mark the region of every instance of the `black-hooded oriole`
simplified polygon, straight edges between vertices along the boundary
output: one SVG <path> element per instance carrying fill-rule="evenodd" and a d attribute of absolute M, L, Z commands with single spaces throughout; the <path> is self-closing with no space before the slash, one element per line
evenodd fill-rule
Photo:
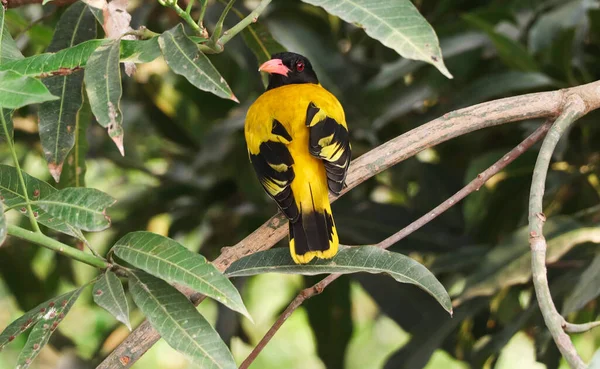
<path fill-rule="evenodd" d="M 343 188 L 351 157 L 351 150 L 348 130 L 343 109 L 337 98 L 321 86 L 309 60 L 298 54 L 286 52 L 273 55 L 270 60 L 260 66 L 259 71 L 270 73 L 268 88 L 250 107 L 245 120 L 245 134 L 250 160 L 264 189 L 274 200 L 289 220 L 289 245 L 292 258 L 297 263 L 307 263 L 314 258 L 331 258 L 337 253 L 339 240 L 328 197 L 329 191 L 337 195 Z"/>

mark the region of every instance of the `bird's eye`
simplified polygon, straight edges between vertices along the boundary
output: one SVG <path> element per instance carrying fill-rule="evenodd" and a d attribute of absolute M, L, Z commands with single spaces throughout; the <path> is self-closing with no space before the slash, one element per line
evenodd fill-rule
<path fill-rule="evenodd" d="M 296 69 L 298 72 L 302 72 L 303 71 L 305 66 L 303 62 L 299 61 L 296 64 Z"/>

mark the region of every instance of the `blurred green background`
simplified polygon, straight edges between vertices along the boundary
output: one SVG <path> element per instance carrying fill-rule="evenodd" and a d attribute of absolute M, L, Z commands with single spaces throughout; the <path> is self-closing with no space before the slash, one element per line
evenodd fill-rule
<path fill-rule="evenodd" d="M 528 275 L 526 226 L 528 192 L 537 150 L 531 150 L 493 178 L 477 192 L 392 248 L 424 263 L 460 302 L 452 318 L 426 293 L 379 275 L 345 275 L 294 313 L 251 367 L 256 369 L 289 368 L 371 369 L 566 368 L 542 321 Z M 323 85 L 339 98 L 346 112 L 355 158 L 382 143 L 447 112 L 484 101 L 531 92 L 553 90 L 587 83 L 600 79 L 600 1 L 585 0 L 478 1 L 470 0 L 413 1 L 438 34 L 445 61 L 455 79 L 448 80 L 430 65 L 405 59 L 366 35 L 362 29 L 297 0 L 274 0 L 259 21 L 284 47 L 309 57 Z M 126 156 L 122 158 L 102 126 L 90 125 L 86 185 L 103 190 L 119 200 L 111 210 L 113 225 L 109 230 L 88 235 L 90 241 L 101 253 L 127 232 L 147 229 L 170 237 L 214 260 L 221 247 L 236 244 L 278 211 L 263 192 L 248 161 L 243 135 L 244 112 L 264 89 L 255 57 L 239 35 L 220 54 L 209 57 L 240 99 L 240 104 L 197 90 L 184 79 L 170 72 L 162 58 L 139 66 L 134 77 L 123 77 L 123 103 Z M 377 243 L 449 197 L 530 133 L 541 122 L 527 121 L 478 131 L 426 150 L 360 185 L 332 206 L 342 243 L 352 245 Z M 570 235 L 599 224 L 600 113 L 594 112 L 582 118 L 559 144 L 548 178 L 545 201 L 549 246 L 561 250 L 548 270 L 556 306 L 574 323 L 599 319 L 600 254 L 596 243 L 572 243 Z M 43 300 L 88 281 L 97 272 L 92 268 L 12 238 L 0 250 L 0 329 Z M 256 324 L 208 300 L 198 307 L 231 347 L 237 362 L 241 362 L 299 290 L 320 280 L 314 277 L 265 275 L 234 280 Z M 129 332 L 92 301 L 91 294 L 85 292 L 32 366 L 36 368 L 94 368 Z M 8 28 L 26 57 L 45 51 L 64 7 L 28 5 L 6 12 Z M 29 106 L 15 115 L 15 141 L 25 172 L 53 184 L 41 151 L 34 107 Z M 153 1 L 129 1 L 133 28 L 143 25 L 159 33 L 180 21 L 176 14 Z M 192 367 L 162 340 L 133 367 L 171 369 Z M 581 356 L 588 362 L 600 344 L 600 329 L 572 337 Z M 11 368 L 26 338 L 22 336 L 0 353 L 0 369 Z M 221 2 L 210 1 L 205 22 L 210 31 L 224 8 Z M 259 2 L 239 0 L 234 6 L 245 15 Z M 0 145 L 0 162 L 12 165 L 7 147 Z M 225 23 L 231 26 L 240 19 L 232 12 Z M 133 310 L 132 321 L 138 325 L 143 315 Z M 15 213 L 9 220 L 20 221 Z"/>

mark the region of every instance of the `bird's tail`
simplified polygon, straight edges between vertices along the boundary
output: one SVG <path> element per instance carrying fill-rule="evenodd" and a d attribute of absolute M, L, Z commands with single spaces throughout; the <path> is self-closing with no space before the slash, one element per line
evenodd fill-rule
<path fill-rule="evenodd" d="M 304 264 L 309 262 L 315 257 L 325 259 L 333 258 L 338 250 L 339 240 L 326 191 L 323 196 L 319 199 L 313 197 L 311 192 L 310 206 L 301 206 L 301 214 L 295 222 L 289 222 L 289 233 L 290 237 L 289 242 L 291 255 L 294 261 L 298 264 Z"/>

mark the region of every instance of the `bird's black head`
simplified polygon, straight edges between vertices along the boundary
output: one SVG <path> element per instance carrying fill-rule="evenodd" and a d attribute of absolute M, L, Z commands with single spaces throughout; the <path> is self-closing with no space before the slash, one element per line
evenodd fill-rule
<path fill-rule="evenodd" d="M 295 53 L 287 52 L 272 54 L 270 61 L 263 63 L 258 70 L 270 73 L 267 90 L 291 84 L 296 84 L 309 83 L 318 84 L 318 79 L 316 74 L 312 68 L 310 61 L 305 57 Z"/>

